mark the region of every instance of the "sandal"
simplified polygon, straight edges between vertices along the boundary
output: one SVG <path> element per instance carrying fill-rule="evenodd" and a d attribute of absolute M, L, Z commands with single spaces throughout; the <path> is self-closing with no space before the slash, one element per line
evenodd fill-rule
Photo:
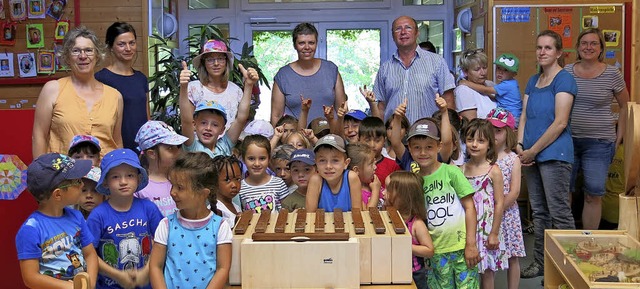
<path fill-rule="evenodd" d="M 74 289 L 89 289 L 90 287 L 90 276 L 85 272 L 81 272 L 77 274 L 76 274 L 73 280 Z"/>

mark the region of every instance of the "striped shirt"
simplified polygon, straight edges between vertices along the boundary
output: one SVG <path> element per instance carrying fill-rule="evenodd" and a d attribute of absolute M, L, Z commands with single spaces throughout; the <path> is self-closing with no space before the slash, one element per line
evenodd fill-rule
<path fill-rule="evenodd" d="M 243 179 L 241 183 L 241 187 L 239 193 L 242 211 L 252 210 L 256 213 L 260 213 L 263 210 L 279 211 L 281 207 L 281 201 L 288 195 L 288 189 L 284 181 L 280 177 L 271 176 L 270 180 L 265 184 L 257 186 L 250 185 Z"/>
<path fill-rule="evenodd" d="M 416 56 L 408 67 L 405 67 L 400 59 L 397 50 L 394 54 L 391 59 L 381 65 L 376 78 L 374 86 L 374 93 L 377 100 L 385 103 L 384 119 L 387 120 L 391 117 L 395 108 L 403 102 L 404 98 L 408 98 L 408 103 L 406 115 L 410 123 L 424 117 L 431 117 L 438 109 L 434 99 L 437 92 L 441 95 L 446 91 L 455 88 L 455 84 L 454 79 L 449 70 L 444 58 L 439 55 L 423 50 L 420 48 L 416 48 Z"/>
<path fill-rule="evenodd" d="M 574 64 L 570 64 L 563 68 L 575 78 L 578 88 L 578 92 L 575 98 L 571 116 L 571 126 L 572 136 L 576 138 L 587 138 L 604 139 L 612 141 L 616 141 L 616 131 L 615 124 L 617 120 L 611 110 L 611 106 L 614 96 L 625 89 L 625 83 L 621 73 L 615 66 L 608 65 L 604 72 L 595 78 L 580 78 L 574 72 Z"/>

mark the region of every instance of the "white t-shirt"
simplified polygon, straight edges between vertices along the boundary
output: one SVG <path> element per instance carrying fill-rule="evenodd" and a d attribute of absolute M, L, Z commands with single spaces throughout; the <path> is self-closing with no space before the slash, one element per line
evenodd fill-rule
<path fill-rule="evenodd" d="M 213 211 L 206 217 L 202 219 L 196 220 L 192 220 L 186 219 L 181 216 L 179 211 L 176 211 L 177 217 L 180 224 L 186 228 L 193 229 L 198 229 L 203 227 L 207 225 L 209 221 L 213 216 Z M 231 228 L 229 224 L 229 220 L 223 218 L 218 231 L 217 240 L 217 245 L 228 244 L 232 242 L 232 235 Z M 166 246 L 169 234 L 169 229 L 168 218 L 166 217 L 160 221 L 156 230 L 155 235 L 154 241 L 158 243 Z"/>
<path fill-rule="evenodd" d="M 232 228 L 235 223 L 236 215 L 230 210 L 221 202 L 217 200 L 216 205 L 217 209 L 221 211 L 223 219 L 225 219 L 229 221 Z M 234 207 L 234 208 L 237 212 L 241 212 L 242 211 L 239 205 L 238 204 L 232 203 Z"/>
<path fill-rule="evenodd" d="M 461 112 L 466 110 L 477 109 L 477 118 L 485 119 L 487 115 L 492 109 L 496 108 L 497 104 L 488 97 L 477 92 L 469 87 L 464 85 L 460 85 L 455 88 L 454 91 L 456 107 L 456 112 Z M 492 83 L 488 83 L 488 86 L 493 86 Z"/>
<path fill-rule="evenodd" d="M 221 93 L 216 93 L 203 86 L 201 82 L 199 80 L 195 81 L 188 82 L 188 98 L 196 107 L 198 102 L 203 100 L 210 101 L 215 101 L 225 108 L 227 116 L 227 121 L 225 127 L 227 130 L 233 121 L 235 121 L 240 101 L 243 95 L 243 90 L 238 86 L 230 81 L 228 83 L 226 90 Z"/>

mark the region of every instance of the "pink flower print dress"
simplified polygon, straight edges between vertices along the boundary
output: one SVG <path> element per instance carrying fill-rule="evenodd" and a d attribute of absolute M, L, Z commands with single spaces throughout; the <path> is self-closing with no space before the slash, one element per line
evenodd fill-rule
<path fill-rule="evenodd" d="M 508 258 L 515 257 L 525 257 L 526 255 L 519 209 L 517 202 L 514 202 L 511 206 L 504 210 L 503 219 L 501 226 L 501 231 L 504 237 L 506 252 Z M 505 196 L 510 193 L 511 189 L 510 187 L 511 183 L 512 171 L 514 162 L 519 160 L 517 154 L 511 151 L 508 155 L 503 158 L 498 160 L 496 163 L 500 168 L 503 174 L 504 186 L 504 192 Z"/>
<path fill-rule="evenodd" d="M 478 264 L 479 273 L 483 273 L 486 269 L 494 271 L 508 269 L 508 256 L 506 255 L 505 244 L 503 238 L 502 229 L 498 235 L 499 241 L 499 249 L 495 250 L 487 250 L 488 238 L 492 228 L 494 215 L 494 191 L 492 182 L 487 172 L 486 174 L 478 176 L 467 177 L 475 192 L 473 197 L 474 203 L 477 213 L 477 229 L 476 240 L 481 260 Z"/>

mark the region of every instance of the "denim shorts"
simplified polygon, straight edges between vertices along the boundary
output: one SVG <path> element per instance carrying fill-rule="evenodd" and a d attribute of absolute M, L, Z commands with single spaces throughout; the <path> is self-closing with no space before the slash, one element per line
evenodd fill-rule
<path fill-rule="evenodd" d="M 571 179 L 571 191 L 576 192 L 575 183 L 578 174 L 581 170 L 584 177 L 583 192 L 592 196 L 604 196 L 605 192 L 605 184 L 609 167 L 615 153 L 615 142 L 604 139 L 582 138 L 573 138 L 574 152 L 574 161 Z"/>

